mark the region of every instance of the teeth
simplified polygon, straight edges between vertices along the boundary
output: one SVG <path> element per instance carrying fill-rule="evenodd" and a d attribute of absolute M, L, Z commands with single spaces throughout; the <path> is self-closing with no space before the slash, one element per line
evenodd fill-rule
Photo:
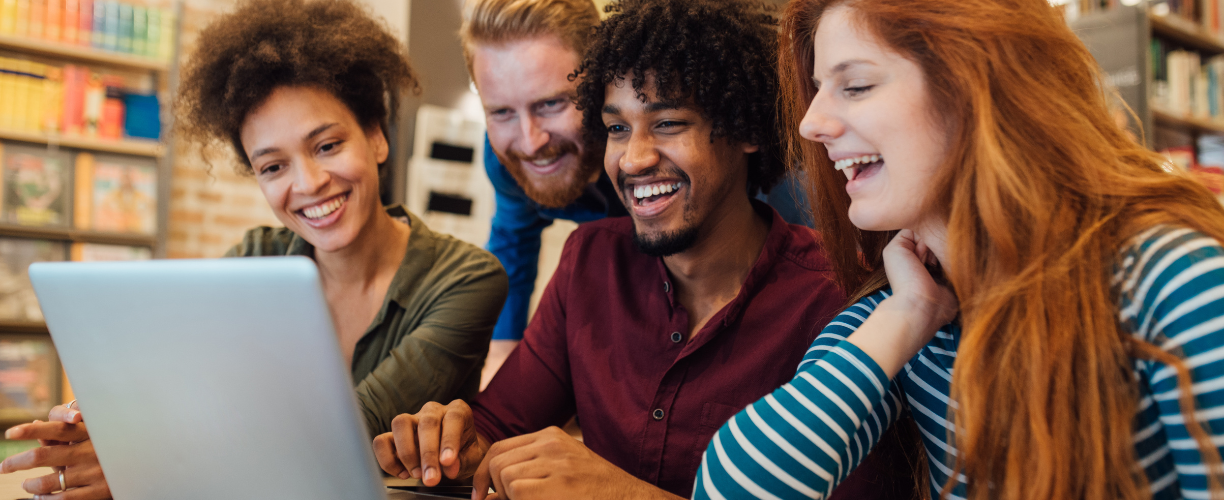
<path fill-rule="evenodd" d="M 316 219 L 324 217 L 332 213 L 342 206 L 347 199 L 347 194 L 333 199 L 327 202 L 306 208 L 301 211 L 307 218 Z"/>
<path fill-rule="evenodd" d="M 538 166 L 546 166 L 551 164 L 556 161 L 556 157 L 552 157 L 554 158 L 538 159 L 530 162 Z"/>
<path fill-rule="evenodd" d="M 633 196 L 638 199 L 642 199 L 663 194 L 667 194 L 679 189 L 683 185 L 679 182 L 674 183 L 664 183 L 648 185 L 638 185 L 633 188 Z"/>
<path fill-rule="evenodd" d="M 881 160 L 881 155 L 865 155 L 860 157 L 842 159 L 835 162 L 834 166 L 836 170 L 841 170 L 859 164 L 867 164 L 876 162 Z"/>

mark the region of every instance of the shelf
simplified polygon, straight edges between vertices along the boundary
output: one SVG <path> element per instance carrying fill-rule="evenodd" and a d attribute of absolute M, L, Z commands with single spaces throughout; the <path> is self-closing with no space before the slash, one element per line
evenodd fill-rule
<path fill-rule="evenodd" d="M 31 227 L 8 224 L 0 224 L 0 237 L 16 237 L 90 243 L 145 247 L 153 247 L 156 242 L 156 237 L 150 235 L 103 232 L 62 228 Z"/>
<path fill-rule="evenodd" d="M 0 139 L 30 142 L 84 150 L 151 157 L 159 157 L 162 152 L 162 146 L 158 141 L 133 139 L 119 140 L 111 140 L 72 136 L 0 129 Z"/>
<path fill-rule="evenodd" d="M 1211 54 L 1217 54 L 1224 53 L 1224 39 L 1207 32 L 1195 23 L 1176 16 L 1159 16 L 1151 15 L 1150 22 L 1153 33 L 1163 38 L 1175 41 L 1187 47 Z"/>
<path fill-rule="evenodd" d="M 48 334 L 48 330 L 44 322 L 0 320 L 0 335 L 7 334 Z"/>
<path fill-rule="evenodd" d="M 1160 110 L 1153 109 L 1153 118 L 1156 124 L 1179 129 L 1198 133 L 1202 133 L 1224 135 L 1224 121 L 1213 120 L 1186 116 L 1180 116 Z"/>
<path fill-rule="evenodd" d="M 88 47 L 8 35 L 0 35 L 0 48 L 3 48 L 81 61 L 93 62 L 111 66 L 133 69 L 165 72 L 169 70 L 169 63 L 160 60 L 121 53 L 100 50 Z"/>

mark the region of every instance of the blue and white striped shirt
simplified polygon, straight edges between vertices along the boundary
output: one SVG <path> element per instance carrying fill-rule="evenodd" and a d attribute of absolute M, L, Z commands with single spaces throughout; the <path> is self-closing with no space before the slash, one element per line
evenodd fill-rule
<path fill-rule="evenodd" d="M 845 339 L 857 329 L 890 292 L 886 290 L 867 297 L 841 313 L 821 332 L 801 363 L 795 379 L 735 415 L 715 434 L 704 456 L 696 481 L 694 499 L 750 498 L 824 498 L 861 462 L 887 427 L 906 411 L 916 419 L 928 456 L 932 497 L 936 499 L 952 471 L 948 465 L 957 450 L 946 440 L 953 427 L 948 418 L 949 389 L 960 333 L 958 324 L 947 325 L 909 361 L 891 383 L 875 361 Z M 1191 371 L 1199 421 L 1210 425 L 1212 442 L 1224 446 L 1224 249 L 1218 241 L 1190 229 L 1162 226 L 1143 233 L 1122 251 L 1114 278 L 1121 328 L 1182 358 Z M 1155 499 L 1209 498 L 1204 466 L 1195 441 L 1188 435 L 1178 404 L 1177 378 L 1174 369 L 1158 363 L 1135 359 L 1134 368 L 1140 390 L 1134 434 L 1136 456 L 1146 472 Z M 966 496 L 965 479 L 961 474 L 950 498 Z"/>

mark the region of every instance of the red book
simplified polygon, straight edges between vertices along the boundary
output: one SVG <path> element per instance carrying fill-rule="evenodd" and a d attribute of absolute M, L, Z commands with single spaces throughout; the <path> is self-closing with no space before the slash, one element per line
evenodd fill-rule
<path fill-rule="evenodd" d="M 92 46 L 92 32 L 93 20 L 94 0 L 79 0 L 79 16 L 76 43 L 79 45 Z"/>
<path fill-rule="evenodd" d="M 62 125 L 65 134 L 79 135 L 83 134 L 84 98 L 85 87 L 88 76 L 88 69 L 73 65 L 69 65 L 64 67 L 64 96 Z"/>

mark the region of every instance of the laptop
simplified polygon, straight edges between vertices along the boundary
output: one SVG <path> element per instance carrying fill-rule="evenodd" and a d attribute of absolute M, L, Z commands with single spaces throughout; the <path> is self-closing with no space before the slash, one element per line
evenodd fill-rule
<path fill-rule="evenodd" d="M 204 260 L 169 260 L 134 262 L 40 263 L 30 265 L 29 274 L 57 349 L 80 405 L 113 496 L 129 500 L 290 498 L 303 500 L 432 498 L 383 486 L 337 339 L 314 262 L 301 256 Z"/>

